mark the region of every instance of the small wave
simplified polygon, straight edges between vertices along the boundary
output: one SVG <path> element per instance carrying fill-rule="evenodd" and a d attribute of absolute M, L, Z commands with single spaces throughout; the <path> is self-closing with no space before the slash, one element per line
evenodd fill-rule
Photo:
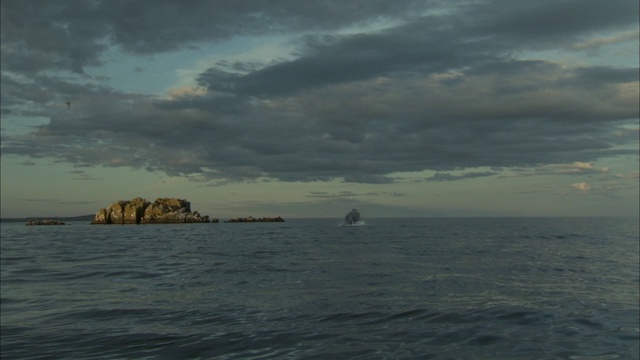
<path fill-rule="evenodd" d="M 324 316 L 319 319 L 319 322 L 347 322 L 355 320 L 363 319 L 367 319 L 373 317 L 378 317 L 382 314 L 378 312 L 365 312 L 363 313 L 338 313 Z"/>
<path fill-rule="evenodd" d="M 156 278 L 164 275 L 159 273 L 154 273 L 143 271 L 91 271 L 82 273 L 80 272 L 61 272 L 53 276 L 54 278 L 64 280 L 72 280 L 90 278 L 111 278 L 113 277 L 131 279 L 145 279 Z"/>

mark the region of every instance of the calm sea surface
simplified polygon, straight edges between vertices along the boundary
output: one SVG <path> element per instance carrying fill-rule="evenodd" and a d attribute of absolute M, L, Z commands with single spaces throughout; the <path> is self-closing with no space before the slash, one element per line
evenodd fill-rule
<path fill-rule="evenodd" d="M 366 219 L 366 226 L 338 227 L 339 219 L 290 220 L 284 223 L 238 224 L 117 225 L 105 226 L 74 222 L 66 226 L 26 226 L 22 223 L 1 223 L 1 359 L 612 359 L 639 359 L 639 227 L 636 219 L 586 218 L 429 218 L 425 219 Z"/>

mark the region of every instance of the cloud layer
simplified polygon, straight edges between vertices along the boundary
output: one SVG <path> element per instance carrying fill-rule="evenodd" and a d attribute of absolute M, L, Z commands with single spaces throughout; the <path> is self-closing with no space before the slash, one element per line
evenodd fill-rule
<path fill-rule="evenodd" d="M 603 157 L 637 153 L 639 68 L 566 64 L 529 55 L 538 52 L 572 52 L 600 49 L 608 44 L 637 41 L 638 1 L 562 1 L 514 2 L 310 1 L 247 2 L 173 1 L 88 1 L 66 2 L 2 1 L 2 116 L 41 116 L 51 120 L 28 134 L 2 134 L 2 153 L 39 157 L 50 157 L 82 166 L 125 166 L 206 180 L 233 181 L 269 178 L 295 182 L 340 179 L 348 182 L 381 183 L 394 182 L 394 173 L 427 170 L 446 171 L 490 166 L 494 171 L 453 175 L 443 173 L 428 180 L 443 181 L 489 176 L 503 168 L 591 162 Z M 263 34 L 289 36 L 297 43 L 293 57 L 276 62 L 246 63 L 234 60 L 215 63 L 197 76 L 198 89 L 176 89 L 166 98 L 119 91 L 83 77 L 85 67 L 102 65 L 106 49 L 114 46 L 130 54 L 154 54 L 223 42 L 233 37 Z M 63 103 L 71 100 L 71 111 Z"/>

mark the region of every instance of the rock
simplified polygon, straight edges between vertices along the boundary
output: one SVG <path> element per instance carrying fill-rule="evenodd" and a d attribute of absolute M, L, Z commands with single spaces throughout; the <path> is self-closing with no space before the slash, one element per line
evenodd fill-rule
<path fill-rule="evenodd" d="M 137 197 L 126 204 L 124 208 L 123 221 L 124 224 L 136 224 L 140 223 L 144 215 L 145 209 L 151 204 L 143 198 Z"/>
<path fill-rule="evenodd" d="M 47 225 L 66 225 L 64 222 L 56 220 L 51 220 L 47 219 L 45 220 L 30 220 L 24 225 L 28 226 Z"/>
<path fill-rule="evenodd" d="M 95 216 L 93 221 L 91 222 L 94 224 L 107 224 L 108 222 L 108 214 L 107 209 L 102 208 L 100 209 L 99 209 Z"/>
<path fill-rule="evenodd" d="M 235 223 L 254 222 L 284 222 L 285 220 L 281 217 L 280 216 L 276 217 L 270 217 L 254 218 L 251 216 L 243 218 L 237 217 L 239 218 L 233 218 L 226 221 L 224 222 L 231 223 Z"/>
<path fill-rule="evenodd" d="M 109 223 L 114 224 L 124 224 L 124 207 L 128 202 L 121 200 L 110 205 L 107 210 L 108 212 L 108 219 Z"/>
<path fill-rule="evenodd" d="M 191 212 L 190 202 L 183 199 L 167 198 L 158 198 L 154 203 L 149 205 L 145 210 L 140 223 L 184 223 L 205 222 L 209 222 L 208 216 L 201 216 L 197 211 Z"/>
<path fill-rule="evenodd" d="M 209 217 L 200 215 L 197 211 L 193 212 L 191 210 L 190 202 L 184 199 L 168 198 L 158 198 L 152 203 L 142 198 L 138 197 L 128 201 L 119 201 L 112 204 L 107 209 L 99 209 L 94 218 L 91 224 L 141 224 L 164 223 L 204 223 L 209 222 Z"/>

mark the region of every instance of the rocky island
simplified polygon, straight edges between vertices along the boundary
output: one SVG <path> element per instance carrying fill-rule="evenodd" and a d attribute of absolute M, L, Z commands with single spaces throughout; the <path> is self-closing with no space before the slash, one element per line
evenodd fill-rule
<path fill-rule="evenodd" d="M 48 219 L 45 219 L 41 220 L 28 220 L 26 224 L 24 225 L 31 226 L 50 225 L 65 225 L 67 224 L 62 221 Z"/>
<path fill-rule="evenodd" d="M 152 203 L 142 198 L 138 197 L 128 201 L 122 200 L 116 202 L 105 208 L 99 209 L 91 223 L 94 224 L 150 224 L 183 223 L 206 223 L 211 222 L 208 216 L 202 216 L 196 211 L 191 211 L 190 202 L 184 199 L 170 198 L 158 198 Z M 215 218 L 213 222 L 218 222 Z"/>

